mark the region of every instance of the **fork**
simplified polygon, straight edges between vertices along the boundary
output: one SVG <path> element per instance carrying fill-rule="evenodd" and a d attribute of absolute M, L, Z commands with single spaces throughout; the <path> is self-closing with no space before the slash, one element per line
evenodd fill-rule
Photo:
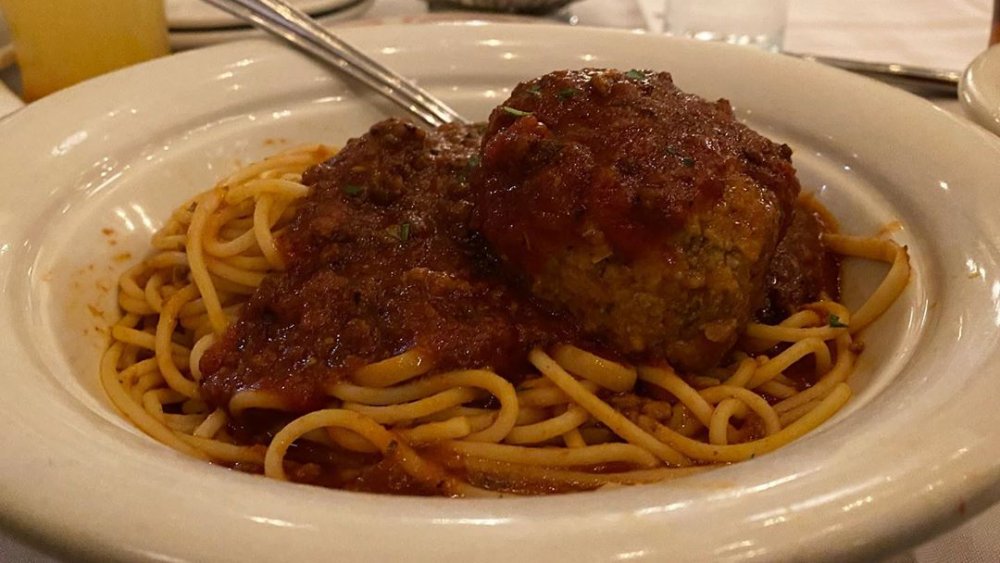
<path fill-rule="evenodd" d="M 369 57 L 317 23 L 310 16 L 281 0 L 203 0 L 208 3 L 287 41 L 302 50 L 328 63 L 370 87 L 431 127 L 436 127 L 446 123 L 469 123 L 460 114 L 436 97 L 409 80 Z"/>

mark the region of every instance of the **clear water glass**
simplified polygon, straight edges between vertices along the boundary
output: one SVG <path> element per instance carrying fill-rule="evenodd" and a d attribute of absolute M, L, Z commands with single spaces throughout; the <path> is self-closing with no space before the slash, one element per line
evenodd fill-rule
<path fill-rule="evenodd" d="M 664 15 L 664 32 L 677 36 L 751 46 L 770 51 L 779 51 L 782 47 L 787 20 L 788 0 L 666 0 Z"/>

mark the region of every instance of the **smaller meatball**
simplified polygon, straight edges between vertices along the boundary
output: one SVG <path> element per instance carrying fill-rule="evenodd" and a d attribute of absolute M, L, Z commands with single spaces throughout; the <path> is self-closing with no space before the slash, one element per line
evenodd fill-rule
<path fill-rule="evenodd" d="M 481 164 L 472 179 L 474 223 L 505 263 L 520 275 L 535 296 L 570 312 L 586 329 L 632 357 L 667 360 L 684 370 L 701 370 L 718 364 L 764 299 L 764 274 L 790 217 L 799 189 L 788 146 L 775 144 L 736 121 L 727 101 L 710 102 L 677 89 L 667 73 L 591 69 L 555 72 L 519 85 L 505 103 L 492 112 L 483 142 Z"/>
<path fill-rule="evenodd" d="M 775 325 L 797 311 L 803 306 L 824 297 L 835 300 L 839 299 L 840 262 L 836 254 L 828 251 L 822 240 L 822 233 L 831 231 L 832 226 L 825 224 L 822 216 L 811 208 L 811 200 L 806 196 L 795 205 L 790 225 L 779 243 L 766 275 L 767 290 L 764 304 L 754 317 L 761 322 Z"/>

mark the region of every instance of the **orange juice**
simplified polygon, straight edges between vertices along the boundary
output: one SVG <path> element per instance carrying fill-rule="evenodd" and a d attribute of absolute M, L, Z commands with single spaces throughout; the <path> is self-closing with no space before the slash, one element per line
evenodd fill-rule
<path fill-rule="evenodd" d="M 167 54 L 169 48 L 163 0 L 0 0 L 0 7 L 10 28 L 21 73 L 25 100 L 30 101 L 94 76 L 122 67 Z"/>

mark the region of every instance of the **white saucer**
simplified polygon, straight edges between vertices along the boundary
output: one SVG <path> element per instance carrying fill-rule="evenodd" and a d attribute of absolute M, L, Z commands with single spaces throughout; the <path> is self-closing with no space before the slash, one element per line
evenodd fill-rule
<path fill-rule="evenodd" d="M 1000 136 L 1000 45 L 995 45 L 975 58 L 965 71 L 960 83 L 959 98 L 965 112 L 972 120 Z"/>
<path fill-rule="evenodd" d="M 237 28 L 247 26 L 244 22 L 200 0 L 166 0 L 165 6 L 168 25 L 171 30 L 200 30 L 226 28 Z M 323 14 L 354 4 L 356 0 L 287 0 L 290 5 L 312 15 Z"/>
<path fill-rule="evenodd" d="M 172 49 L 177 50 L 190 49 L 223 42 L 254 37 L 263 37 L 265 32 L 249 27 L 225 27 L 181 28 L 176 27 L 170 19 L 170 41 Z M 320 2 L 316 0 L 299 0 L 298 4 L 309 6 L 321 4 L 337 6 L 330 11 L 310 12 L 318 22 L 324 25 L 355 19 L 369 10 L 375 0 L 343 0 Z"/>

